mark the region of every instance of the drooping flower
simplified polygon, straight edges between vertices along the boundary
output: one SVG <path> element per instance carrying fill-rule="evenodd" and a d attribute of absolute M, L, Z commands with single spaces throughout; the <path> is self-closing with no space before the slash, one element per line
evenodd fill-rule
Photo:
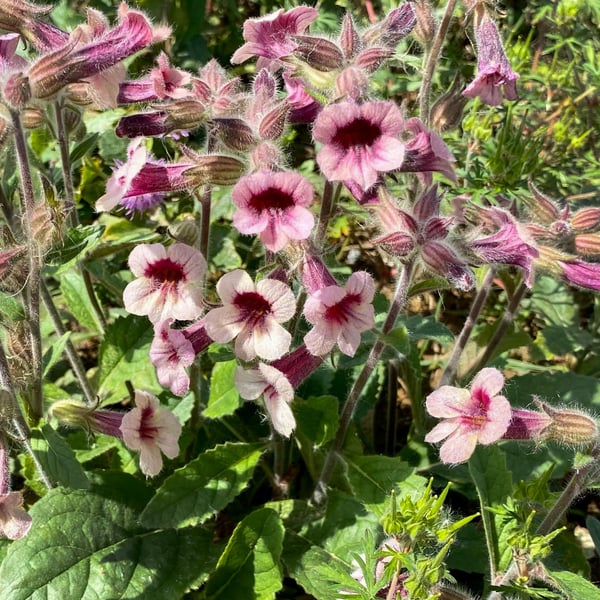
<path fill-rule="evenodd" d="M 500 439 L 507 430 L 511 419 L 511 408 L 507 399 L 500 394 L 504 384 L 504 378 L 501 372 L 494 368 L 484 368 L 474 378 L 469 389 L 464 389 L 446 385 L 440 387 L 428 396 L 426 402 L 427 411 L 433 416 L 444 420 L 434 427 L 425 437 L 426 442 L 435 443 L 445 440 L 440 449 L 440 458 L 444 463 L 455 464 L 467 461 L 473 453 L 477 443 L 488 445 Z"/>
<path fill-rule="evenodd" d="M 314 8 L 305 6 L 300 6 L 287 11 L 280 9 L 269 15 L 259 18 L 246 20 L 243 27 L 243 35 L 245 42 L 234 54 L 231 59 L 232 64 L 239 64 L 255 56 L 260 57 L 258 64 L 259 68 L 266 66 L 273 61 L 290 55 L 297 47 L 294 36 L 303 33 L 307 28 L 318 16 L 318 10 Z"/>
<path fill-rule="evenodd" d="M 303 240 L 309 236 L 314 225 L 314 217 L 308 209 L 313 199 L 313 190 L 311 184 L 303 177 L 295 173 L 261 171 L 241 178 L 232 190 L 232 201 L 238 208 L 233 216 L 233 224 L 243 234 L 259 234 L 261 240 L 267 249 L 273 252 L 283 249 L 289 240 Z"/>
<path fill-rule="evenodd" d="M 238 367 L 235 374 L 235 385 L 241 397 L 247 400 L 256 400 L 262 396 L 266 410 L 275 430 L 285 437 L 289 437 L 295 428 L 296 423 L 290 404 L 294 398 L 294 389 L 319 366 L 323 359 L 309 353 L 306 346 L 302 345 L 294 351 L 269 365 L 260 362 L 255 368 L 247 370 Z"/>
<path fill-rule="evenodd" d="M 202 313 L 202 288 L 206 262 L 201 253 L 193 247 L 180 243 L 175 243 L 168 247 L 157 244 L 141 244 L 132 251 L 129 258 L 129 266 L 136 279 L 127 285 L 123 293 L 123 297 L 126 310 L 132 314 L 145 315 L 154 323 L 167 319 L 190 320 L 196 319 Z"/>
<path fill-rule="evenodd" d="M 192 364 L 197 354 L 204 350 L 212 341 L 206 333 L 203 322 L 198 322 L 186 329 L 180 330 L 170 328 L 170 321 L 163 321 L 156 324 L 155 329 L 155 335 L 151 345 L 149 354 L 151 362 L 155 366 L 158 380 L 161 385 L 170 389 L 173 394 L 180 396 L 185 395 L 189 389 L 190 380 L 185 368 Z"/>
<path fill-rule="evenodd" d="M 224 275 L 217 284 L 217 291 L 223 303 L 222 307 L 210 310 L 203 319 L 207 334 L 215 341 L 225 344 L 236 338 L 234 349 L 237 356 L 243 360 L 248 361 L 258 357 L 268 360 L 277 359 L 288 351 L 291 341 L 291 334 L 280 325 L 292 318 L 296 309 L 296 302 L 292 291 L 285 283 L 267 277 L 255 284 L 245 271 L 238 269 Z"/>
<path fill-rule="evenodd" d="M 314 326 L 305 337 L 304 342 L 309 351 L 313 354 L 321 356 L 330 352 L 337 343 L 341 352 L 353 357 L 360 343 L 361 333 L 374 328 L 374 309 L 372 305 L 375 290 L 373 278 L 366 272 L 354 272 L 343 287 L 337 285 L 328 285 L 309 292 L 304 309 L 304 317 Z"/>
<path fill-rule="evenodd" d="M 135 402 L 136 406 L 123 416 L 121 428 L 124 443 L 129 448 L 140 453 L 140 470 L 148 476 L 156 476 L 162 468 L 163 464 L 161 452 L 171 459 L 176 457 L 179 452 L 178 440 L 181 433 L 181 425 L 177 419 L 169 410 L 160 407 L 160 402 L 152 393 L 136 390 L 135 395 Z"/>
<path fill-rule="evenodd" d="M 520 76 L 512 70 L 504 49 L 497 25 L 484 8 L 478 7 L 476 16 L 475 31 L 475 38 L 478 57 L 477 64 L 477 75 L 471 84 L 463 91 L 463 95 L 471 98 L 478 97 L 485 103 L 491 106 L 496 106 L 502 104 L 502 92 L 507 100 L 517 100 L 516 81 Z"/>
<path fill-rule="evenodd" d="M 322 172 L 330 181 L 353 181 L 365 191 L 375 184 L 379 174 L 400 168 L 404 159 L 405 147 L 399 137 L 403 129 L 403 117 L 398 107 L 392 101 L 366 102 L 360 105 L 350 100 L 325 107 L 320 113 L 314 123 L 313 134 L 315 140 L 323 144 L 317 155 L 317 161 Z"/>

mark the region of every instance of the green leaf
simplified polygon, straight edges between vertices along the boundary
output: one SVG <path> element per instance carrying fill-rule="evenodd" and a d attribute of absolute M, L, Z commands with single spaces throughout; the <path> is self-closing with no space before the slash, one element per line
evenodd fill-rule
<path fill-rule="evenodd" d="M 0 291 L 0 322 L 10 325 L 17 320 L 25 320 L 25 313 L 22 304 L 13 296 Z"/>
<path fill-rule="evenodd" d="M 548 574 L 556 583 L 561 590 L 566 594 L 570 600 L 600 600 L 600 589 L 579 575 L 564 571 L 559 571 L 553 572 L 549 571 Z"/>
<path fill-rule="evenodd" d="M 225 362 L 219 362 L 215 364 L 211 375 L 210 390 L 207 408 L 203 411 L 203 415 L 211 419 L 233 414 L 237 408 L 241 405 L 239 394 L 234 384 L 234 377 L 237 364 L 237 360 L 232 360 Z"/>
<path fill-rule="evenodd" d="M 52 267 L 55 267 L 53 271 L 55 275 L 71 268 L 74 262 L 100 238 L 104 229 L 101 225 L 91 225 L 89 226 L 80 226 L 76 228 L 69 228 L 66 233 L 61 247 L 56 247 L 51 249 L 46 258 L 46 263 Z"/>
<path fill-rule="evenodd" d="M 229 504 L 246 486 L 250 480 L 256 465 L 264 448 L 264 444 L 240 444 L 228 443 L 207 451 L 168 477 L 142 513 L 141 522 L 146 526 L 160 528 L 185 526 L 199 524 Z"/>
<path fill-rule="evenodd" d="M 62 354 L 72 332 L 68 331 L 55 341 L 53 342 L 48 351 L 44 354 L 43 361 L 43 376 L 45 379 L 50 369 L 62 358 Z"/>
<path fill-rule="evenodd" d="M 490 513 L 485 507 L 493 508 L 504 503 L 512 493 L 512 478 L 507 469 L 504 454 L 497 446 L 478 446 L 468 464 L 470 473 L 475 484 L 479 498 L 482 518 L 486 536 L 486 542 L 490 558 L 494 566 L 501 570 L 507 568 L 512 557 L 511 550 L 507 543 L 502 531 L 501 516 Z"/>
<path fill-rule="evenodd" d="M 372 455 L 364 456 L 347 457 L 348 476 L 352 489 L 357 500 L 364 504 L 371 512 L 380 517 L 384 514 L 388 507 L 392 489 L 396 490 L 399 497 L 407 494 L 421 494 L 427 482 L 426 478 L 414 474 L 415 469 L 397 457 L 377 456 Z"/>
<path fill-rule="evenodd" d="M 70 160 L 71 164 L 81 159 L 85 155 L 89 153 L 95 146 L 99 137 L 99 133 L 94 133 L 87 136 L 79 143 L 74 147 L 70 154 Z"/>
<path fill-rule="evenodd" d="M 221 600 L 225 598 L 229 600 L 271 600 L 282 586 L 281 573 L 279 562 L 282 550 L 284 530 L 280 517 L 273 509 L 261 508 L 244 518 L 235 529 L 225 549 L 218 562 L 216 570 L 206 583 L 205 592 L 206 600 Z"/>
<path fill-rule="evenodd" d="M 85 489 L 90 488 L 90 483 L 81 465 L 77 460 L 74 452 L 67 442 L 49 425 L 45 423 L 40 430 L 36 429 L 32 430 L 31 444 L 34 452 L 51 481 L 67 487 Z"/>
<path fill-rule="evenodd" d="M 596 550 L 596 554 L 600 555 L 600 521 L 596 518 L 589 515 L 586 519 L 586 526 L 589 531 L 594 544 Z"/>
<path fill-rule="evenodd" d="M 130 381 L 135 388 L 157 393 L 162 390 L 156 379 L 155 370 L 149 359 L 149 347 L 153 337 L 153 327 L 146 317 L 130 315 L 118 319 L 107 328 L 105 337 L 99 348 L 98 393 L 105 405 L 117 401 L 128 395 L 128 391 L 124 381 Z"/>
<path fill-rule="evenodd" d="M 74 270 L 70 270 L 61 274 L 60 281 L 60 287 L 69 311 L 74 316 L 78 323 L 90 331 L 96 334 L 102 332 L 102 325 L 99 320 L 97 315 L 92 306 L 83 277 L 80 273 Z"/>
<path fill-rule="evenodd" d="M 559 279 L 546 275 L 542 275 L 536 279 L 530 301 L 532 309 L 550 325 L 564 326 L 577 325 L 577 308 L 573 298 L 573 294 L 566 284 L 562 283 Z"/>
<path fill-rule="evenodd" d="M 192 584 L 197 584 L 207 577 L 214 559 L 214 549 L 211 532 L 200 529 L 145 531 L 139 528 L 136 511 L 128 504 L 80 490 L 68 491 L 56 488 L 52 490 L 32 507 L 30 513 L 33 518 L 32 528 L 26 537 L 12 544 L 0 569 L 0 596 L 12 600 L 46 600 L 50 598 L 75 598 L 82 600 L 93 600 L 113 598 L 143 598 L 147 600 L 163 600 L 167 598 L 180 598 Z"/>

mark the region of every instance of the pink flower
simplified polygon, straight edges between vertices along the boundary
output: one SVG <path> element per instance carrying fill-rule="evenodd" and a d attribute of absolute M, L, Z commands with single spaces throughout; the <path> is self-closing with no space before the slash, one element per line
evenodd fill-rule
<path fill-rule="evenodd" d="M 149 354 L 151 362 L 155 366 L 158 380 L 161 385 L 170 389 L 173 394 L 180 396 L 185 395 L 189 389 L 190 379 L 185 369 L 193 363 L 196 355 L 207 347 L 212 341 L 205 332 L 203 323 L 199 322 L 186 329 L 181 330 L 171 329 L 169 321 L 163 321 L 156 324 L 155 329 L 155 336 L 151 345 Z"/>
<path fill-rule="evenodd" d="M 463 91 L 463 95 L 471 98 L 478 97 L 485 103 L 491 106 L 502 104 L 502 89 L 507 100 L 517 100 L 516 81 L 520 76 L 512 70 L 504 49 L 497 25 L 485 10 L 475 26 L 475 37 L 478 54 L 478 72 L 476 77 L 470 85 Z"/>
<path fill-rule="evenodd" d="M 28 532 L 32 523 L 32 518 L 26 511 L 21 508 L 23 501 L 23 496 L 21 492 L 7 492 L 0 495 L 0 535 L 6 537 L 11 540 L 17 540 L 23 538 Z"/>
<path fill-rule="evenodd" d="M 162 468 L 163 464 L 161 452 L 171 459 L 176 457 L 179 452 L 178 440 L 181 433 L 181 425 L 175 416 L 168 410 L 160 407 L 159 400 L 152 393 L 135 390 L 135 407 L 123 416 L 121 428 L 124 443 L 129 448 L 135 451 L 140 451 L 140 470 L 148 476 L 156 476 Z"/>
<path fill-rule="evenodd" d="M 317 156 L 317 161 L 322 172 L 331 181 L 353 181 L 365 191 L 376 183 L 379 173 L 401 168 L 404 157 L 404 144 L 398 139 L 403 129 L 403 117 L 397 106 L 392 102 L 367 102 L 361 105 L 351 101 L 347 101 L 327 106 L 321 111 L 314 123 L 313 134 L 315 140 L 324 144 Z"/>
<path fill-rule="evenodd" d="M 511 419 L 511 408 L 507 399 L 499 394 L 504 385 L 504 378 L 501 372 L 494 368 L 485 368 L 480 371 L 473 380 L 469 390 L 445 385 L 430 394 L 426 401 L 427 410 L 432 416 L 445 419 L 433 428 L 425 437 L 425 442 L 434 443 L 446 439 L 440 450 L 440 458 L 444 463 L 455 464 L 467 461 L 472 454 L 477 443 L 488 445 L 500 439 L 507 430 Z"/>
<path fill-rule="evenodd" d="M 374 327 L 374 309 L 372 305 L 374 293 L 374 284 L 373 279 L 367 272 L 355 272 L 349 278 L 343 288 L 337 285 L 324 287 L 309 295 L 304 307 L 304 316 L 313 326 L 312 330 L 305 336 L 304 342 L 311 353 L 320 356 L 328 353 L 337 344 L 341 352 L 349 356 L 354 356 L 360 342 L 362 332 L 370 330 Z"/>
<path fill-rule="evenodd" d="M 296 425 L 295 419 L 290 404 L 294 397 L 294 389 L 283 373 L 274 367 L 260 362 L 255 369 L 247 370 L 238 367 L 235 374 L 235 385 L 239 392 L 241 397 L 247 400 L 255 400 L 263 396 L 264 404 L 274 428 L 277 432 L 286 437 L 290 436 Z"/>
<path fill-rule="evenodd" d="M 308 209 L 313 199 L 313 190 L 311 184 L 303 177 L 295 173 L 259 171 L 261 172 L 242 177 L 232 190 L 232 201 L 239 209 L 233 214 L 233 224 L 243 234 L 260 234 L 260 239 L 268 250 L 276 252 L 284 248 L 289 240 L 302 240 L 308 238 L 314 225 L 314 217 Z"/>
<path fill-rule="evenodd" d="M 300 6 L 287 11 L 281 9 L 267 16 L 255 19 L 249 19 L 244 23 L 243 34 L 246 43 L 235 52 L 231 59 L 232 64 L 239 64 L 255 56 L 260 57 L 264 60 L 259 61 L 259 69 L 266 63 L 288 56 L 297 48 L 297 44 L 294 40 L 294 36 L 303 33 L 307 28 L 318 16 L 318 10 L 307 6 Z"/>
<path fill-rule="evenodd" d="M 561 270 L 565 280 L 572 284 L 588 289 L 600 291 L 600 263 L 592 263 L 576 259 L 574 260 L 564 261 L 558 260 L 557 263 Z"/>
<path fill-rule="evenodd" d="M 245 271 L 238 269 L 224 275 L 217 284 L 217 291 L 223 302 L 223 307 L 211 310 L 204 318 L 205 330 L 213 340 L 222 343 L 227 343 L 235 338 L 235 354 L 244 361 L 252 360 L 257 356 L 266 360 L 277 359 L 287 352 L 291 342 L 291 334 L 280 325 L 292 318 L 296 309 L 296 302 L 292 291 L 285 283 L 268 278 L 262 279 L 256 285 Z"/>
<path fill-rule="evenodd" d="M 129 267 L 137 279 L 128 284 L 124 290 L 123 297 L 126 310 L 132 314 L 145 315 L 154 323 L 170 318 L 178 320 L 194 320 L 202 313 L 202 294 L 203 278 L 206 267 L 206 261 L 200 252 L 193 247 L 180 243 L 175 243 L 168 247 L 158 244 L 141 244 L 132 251 L 129 258 Z"/>

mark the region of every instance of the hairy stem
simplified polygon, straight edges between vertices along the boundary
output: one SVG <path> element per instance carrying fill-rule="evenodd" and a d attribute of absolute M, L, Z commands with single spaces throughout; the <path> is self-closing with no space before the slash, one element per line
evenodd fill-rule
<path fill-rule="evenodd" d="M 327 498 L 327 486 L 331 478 L 341 450 L 356 407 L 361 394 L 378 362 L 385 345 L 382 340 L 378 339 L 373 346 L 365 364 L 354 383 L 350 391 L 341 413 L 339 427 L 332 446 L 327 455 L 319 478 L 316 484 L 312 499 L 313 503 L 320 504 Z M 398 316 L 405 305 L 412 272 L 413 263 L 409 262 L 405 265 L 397 282 L 395 294 L 381 332 L 386 335 L 393 327 Z"/>
<path fill-rule="evenodd" d="M 419 113 L 421 121 L 427 126 L 429 126 L 430 118 L 430 99 L 433 76 L 441 51 L 456 5 L 456 0 L 448 0 L 442 19 L 438 27 L 430 50 L 427 56 L 422 81 L 419 100 Z"/>
<path fill-rule="evenodd" d="M 60 153 L 65 199 L 65 204 L 67 208 L 69 217 L 69 222 L 72 227 L 76 227 L 79 223 L 78 215 L 75 206 L 74 189 L 72 175 L 72 168 L 70 156 L 68 136 L 64 122 L 62 110 L 64 108 L 59 100 L 54 103 L 54 111 L 56 127 L 56 134 Z"/>
<path fill-rule="evenodd" d="M 456 375 L 461 356 L 466 346 L 468 340 L 491 291 L 495 272 L 492 266 L 490 267 L 474 299 L 469 313 L 463 325 L 463 327 L 456 341 L 441 378 L 439 386 L 451 384 Z"/>
<path fill-rule="evenodd" d="M 211 186 L 207 185 L 200 199 L 201 212 L 199 249 L 208 264 L 209 258 L 210 223 L 211 204 L 212 198 L 212 191 Z"/>
<path fill-rule="evenodd" d="M 328 223 L 333 212 L 333 208 L 335 203 L 334 196 L 334 187 L 332 183 L 326 180 L 324 185 L 319 217 L 318 223 L 314 239 L 315 247 L 320 251 L 322 250 L 325 239 Z"/>

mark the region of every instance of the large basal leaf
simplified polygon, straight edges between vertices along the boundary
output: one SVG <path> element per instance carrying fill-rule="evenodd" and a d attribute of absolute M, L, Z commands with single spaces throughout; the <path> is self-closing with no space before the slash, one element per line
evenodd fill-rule
<path fill-rule="evenodd" d="M 27 536 L 11 545 L 0 569 L 0 597 L 12 600 L 46 600 L 50 598 L 86 600 L 122 598 L 152 600 L 163 600 L 167 598 L 180 598 L 191 585 L 197 584 L 202 573 L 207 576 L 214 554 L 211 532 L 200 529 L 149 531 L 140 530 L 136 513 L 129 505 L 82 490 L 70 492 L 62 489 L 53 489 L 30 510 L 34 523 Z"/>
<path fill-rule="evenodd" d="M 128 379 L 136 389 L 142 389 L 158 394 L 162 389 L 156 379 L 154 366 L 150 362 L 148 354 L 150 344 L 153 338 L 153 330 L 152 325 L 147 318 L 132 315 L 118 319 L 107 328 L 105 338 L 99 348 L 98 394 L 105 404 L 120 400 L 129 394 L 125 383 Z"/>
<path fill-rule="evenodd" d="M 182 527 L 199 524 L 229 504 L 246 486 L 250 480 L 256 465 L 264 448 L 264 444 L 240 444 L 228 443 L 209 450 L 168 477 L 142 513 L 141 520 L 145 526 L 158 528 L 175 527 Z"/>
<path fill-rule="evenodd" d="M 557 571 L 548 573 L 562 591 L 566 594 L 569 599 L 576 600 L 600 600 L 600 590 L 590 582 L 578 575 L 567 571 Z"/>
<path fill-rule="evenodd" d="M 271 600 L 282 586 L 280 563 L 283 542 L 284 530 L 280 517 L 273 509 L 263 508 L 250 514 L 238 524 L 218 562 L 216 570 L 207 583 L 204 591 L 206 600 Z"/>
<path fill-rule="evenodd" d="M 205 417 L 213 419 L 232 414 L 240 405 L 240 399 L 239 394 L 234 384 L 234 376 L 237 365 L 237 360 L 232 360 L 225 362 L 219 362 L 215 364 L 211 376 L 210 391 L 207 408 L 202 412 Z"/>

